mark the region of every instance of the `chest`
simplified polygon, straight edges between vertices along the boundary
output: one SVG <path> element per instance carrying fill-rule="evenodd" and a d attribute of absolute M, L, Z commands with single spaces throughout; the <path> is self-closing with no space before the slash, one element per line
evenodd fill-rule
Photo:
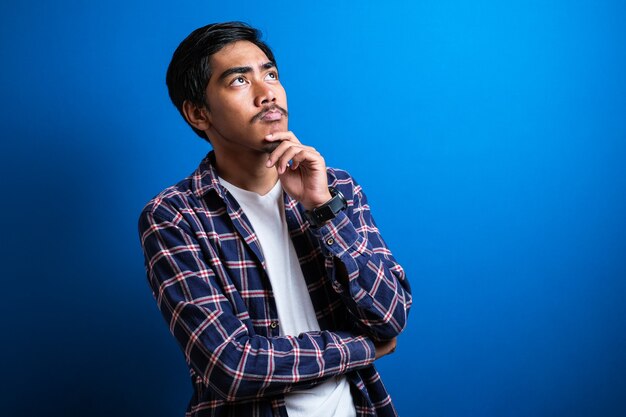
<path fill-rule="evenodd" d="M 216 274 L 212 283 L 226 298 L 237 317 L 244 322 L 252 333 L 268 337 L 280 335 L 281 330 L 276 300 L 275 288 L 268 273 L 268 255 L 276 260 L 285 257 L 288 247 L 278 248 L 268 248 L 262 242 L 251 221 L 239 207 L 235 210 L 220 209 L 208 210 L 202 207 L 191 214 L 198 227 L 198 239 L 205 262 L 211 264 Z M 283 226 L 278 223 L 264 226 L 280 228 L 285 227 L 286 240 L 297 260 L 297 264 L 290 267 L 300 268 L 320 329 L 341 329 L 345 327 L 343 321 L 346 316 L 343 305 L 330 285 L 325 266 L 325 259 L 317 242 L 308 230 L 308 226 L 299 220 L 299 214 L 285 209 Z"/>

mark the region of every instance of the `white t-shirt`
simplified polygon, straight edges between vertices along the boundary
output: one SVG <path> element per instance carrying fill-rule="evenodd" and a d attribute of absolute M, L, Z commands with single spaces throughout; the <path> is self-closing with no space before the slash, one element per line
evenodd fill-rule
<path fill-rule="evenodd" d="M 260 243 L 276 304 L 281 334 L 297 336 L 303 332 L 320 330 L 306 284 L 295 249 L 289 235 L 284 211 L 283 192 L 280 181 L 266 194 L 262 196 L 256 193 L 239 188 L 219 178 L 222 185 L 234 196 L 251 224 Z M 329 379 L 329 380 L 309 389 L 291 392 L 284 396 L 289 417 L 355 417 L 356 413 L 348 382 L 344 376 Z"/>

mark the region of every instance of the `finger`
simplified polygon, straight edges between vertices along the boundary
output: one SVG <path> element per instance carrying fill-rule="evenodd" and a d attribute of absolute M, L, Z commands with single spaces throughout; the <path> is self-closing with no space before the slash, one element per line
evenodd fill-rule
<path fill-rule="evenodd" d="M 276 132 L 265 136 L 265 140 L 269 141 L 271 142 L 280 140 L 283 141 L 288 141 L 299 144 L 301 143 L 292 131 L 285 131 L 283 132 Z"/>
<path fill-rule="evenodd" d="M 308 147 L 296 147 L 294 146 L 287 151 L 281 158 L 277 165 L 282 168 L 278 171 L 282 174 L 286 170 L 288 166 L 293 170 L 296 170 L 302 162 L 305 162 L 313 168 L 316 164 L 322 167 L 326 166 L 323 157 L 315 149 Z M 288 164 L 290 160 L 292 164 Z"/>
<path fill-rule="evenodd" d="M 307 162 L 311 163 L 310 167 L 314 167 L 317 162 L 321 168 L 322 167 L 325 166 L 323 157 L 313 148 L 307 147 L 300 152 L 293 156 L 292 159 L 291 169 L 294 170 L 298 168 L 302 162 Z"/>
<path fill-rule="evenodd" d="M 305 146 L 298 143 L 294 143 L 290 141 L 282 141 L 270 155 L 266 164 L 268 168 L 275 165 L 278 167 L 286 168 L 288 162 L 291 158 L 284 160 L 283 156 L 290 148 L 305 150 L 309 152 L 313 157 L 317 156 L 317 157 L 321 158 L 321 154 L 314 148 L 309 146 Z M 290 156 L 294 156 L 291 153 Z M 282 161 L 282 164 L 279 162 Z"/>
<path fill-rule="evenodd" d="M 395 352 L 397 347 L 397 338 L 395 338 L 391 340 L 391 344 L 389 354 L 390 352 L 390 354 Z"/>
<path fill-rule="evenodd" d="M 269 156 L 268 160 L 266 164 L 268 168 L 276 165 L 279 160 L 286 151 L 291 148 L 294 147 L 301 149 L 304 148 L 300 145 L 289 141 L 282 141 L 272 152 Z"/>
<path fill-rule="evenodd" d="M 279 174 L 282 174 L 286 169 L 288 165 L 290 160 L 291 160 L 305 151 L 303 148 L 296 146 L 292 146 L 286 150 L 280 157 L 276 163 Z"/>

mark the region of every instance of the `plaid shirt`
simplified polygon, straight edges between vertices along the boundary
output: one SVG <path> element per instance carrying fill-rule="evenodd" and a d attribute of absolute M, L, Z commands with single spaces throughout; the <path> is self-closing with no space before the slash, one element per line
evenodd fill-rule
<path fill-rule="evenodd" d="M 396 412 L 374 366 L 375 348 L 372 340 L 388 340 L 398 335 L 404 328 L 411 303 L 410 288 L 402 268 L 395 260 L 382 239 L 371 215 L 365 194 L 347 172 L 328 168 L 329 184 L 340 190 L 347 199 L 348 208 L 321 228 L 313 229 L 304 218 L 302 205 L 284 193 L 285 214 L 291 238 L 296 250 L 321 330 L 296 336 L 281 335 L 276 306 L 258 239 L 236 200 L 219 182 L 212 151 L 192 175 L 152 199 L 141 213 L 139 224 L 141 241 L 145 255 L 148 280 L 160 310 L 183 351 L 190 370 L 194 391 L 185 416 L 287 416 L 284 394 L 296 389 L 305 389 L 333 376 L 346 375 L 350 384 L 358 416 L 395 416 Z M 345 267 L 348 277 L 340 279 L 335 260 L 339 260 Z"/>

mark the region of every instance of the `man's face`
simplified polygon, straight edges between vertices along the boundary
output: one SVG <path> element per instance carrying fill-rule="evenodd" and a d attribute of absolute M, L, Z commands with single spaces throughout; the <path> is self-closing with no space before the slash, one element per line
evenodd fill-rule
<path fill-rule="evenodd" d="M 248 41 L 237 41 L 225 47 L 211 57 L 210 63 L 212 75 L 205 92 L 210 124 L 208 131 L 210 140 L 216 145 L 240 151 L 250 150 L 270 153 L 278 144 L 265 141 L 265 136 L 272 133 L 288 130 L 287 102 L 285 91 L 278 78 L 277 69 L 260 48 Z"/>

